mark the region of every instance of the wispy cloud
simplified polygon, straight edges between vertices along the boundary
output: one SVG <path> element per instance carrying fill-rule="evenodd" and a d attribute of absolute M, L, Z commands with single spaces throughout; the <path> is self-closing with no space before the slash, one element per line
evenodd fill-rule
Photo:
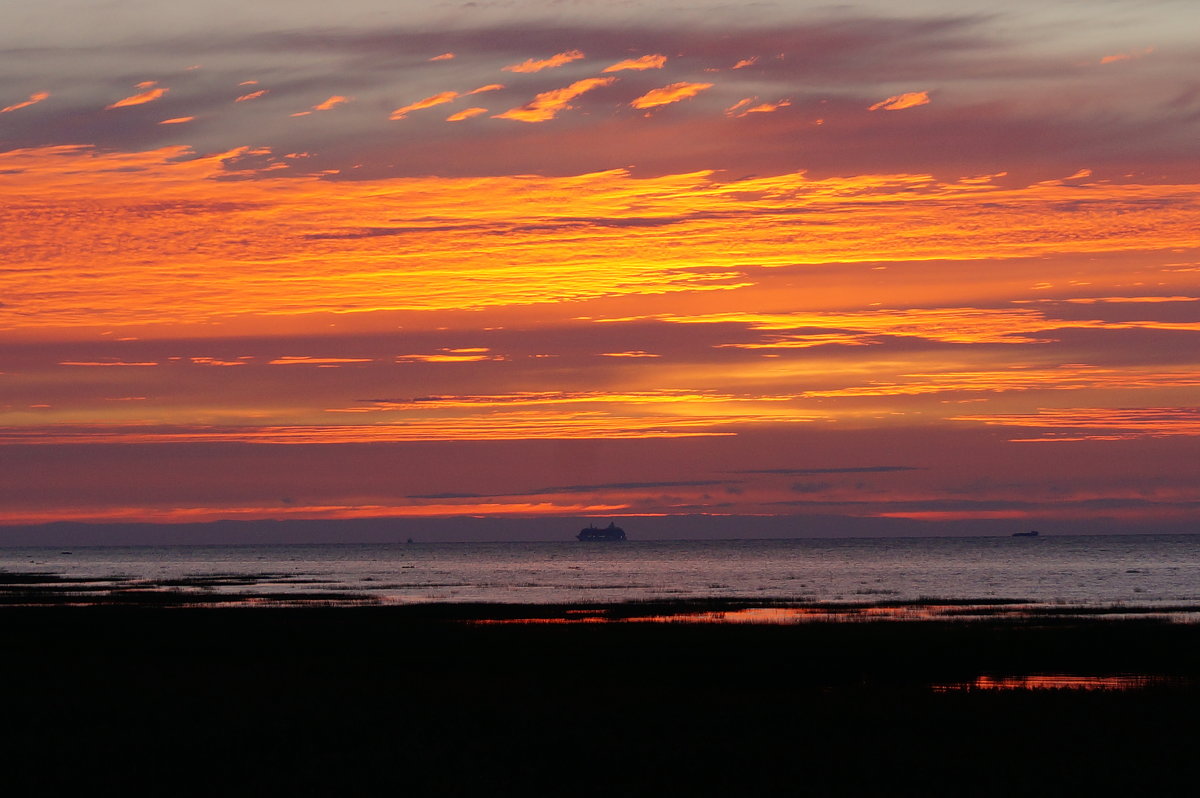
<path fill-rule="evenodd" d="M 83 367 L 151 367 L 161 365 L 156 361 L 125 361 L 113 359 L 115 360 L 89 361 L 62 361 L 58 364 L 64 366 Z"/>
<path fill-rule="evenodd" d="M 754 104 L 758 98 L 750 97 L 741 100 L 737 103 L 725 110 L 726 115 L 731 116 L 736 118 L 740 118 L 752 113 L 769 113 L 791 105 L 791 100 L 783 99 L 773 103 L 768 102 L 766 103 Z"/>
<path fill-rule="evenodd" d="M 28 107 L 43 101 L 51 96 L 49 92 L 37 92 L 30 95 L 27 100 L 0 109 L 0 113 L 8 113 Z"/>
<path fill-rule="evenodd" d="M 447 117 L 445 121 L 454 122 L 463 121 L 474 117 L 488 113 L 488 109 L 481 107 L 471 107 L 455 113 Z"/>
<path fill-rule="evenodd" d="M 502 355 L 493 354 L 489 348 L 483 347 L 468 347 L 464 348 L 444 348 L 435 353 L 427 354 L 412 354 L 400 355 L 395 358 L 396 363 L 411 363 L 415 362 L 438 363 L 461 363 L 491 360 L 505 360 Z"/>
<path fill-rule="evenodd" d="M 1098 63 L 1107 64 L 1124 61 L 1139 59 L 1154 52 L 1155 48 L 1152 46 L 1139 50 L 1103 56 Z"/>
<path fill-rule="evenodd" d="M 529 59 L 518 64 L 509 65 L 502 68 L 503 71 L 522 73 L 531 73 L 550 68 L 554 68 L 585 58 L 584 53 L 578 50 L 572 50 L 560 53 L 545 59 Z"/>
<path fill-rule="evenodd" d="M 868 110 L 872 111 L 881 110 L 896 111 L 931 103 L 927 91 L 919 91 L 917 92 L 909 92 L 887 98 L 870 106 Z"/>
<path fill-rule="evenodd" d="M 432 57 L 428 60 L 432 62 L 435 61 L 440 61 L 451 60 L 455 58 L 456 54 L 452 52 L 448 52 Z"/>
<path fill-rule="evenodd" d="M 634 70 L 639 71 L 651 69 L 660 69 L 667 63 L 667 56 L 659 54 L 641 56 L 634 59 L 626 59 L 611 65 L 602 70 L 603 73 L 608 73 L 626 70 Z"/>
<path fill-rule="evenodd" d="M 533 101 L 523 106 L 511 109 L 493 118 L 508 119 L 532 123 L 551 120 L 560 112 L 571 108 L 570 101 L 588 91 L 614 83 L 618 79 L 611 78 L 590 78 L 578 81 L 566 87 L 538 94 Z"/>
<path fill-rule="evenodd" d="M 340 105 L 342 105 L 350 101 L 348 97 L 339 95 L 335 95 L 312 107 L 313 111 L 323 111 L 330 110 Z"/>
<path fill-rule="evenodd" d="M 270 360 L 267 365 L 310 365 L 322 367 L 334 367 L 346 364 L 368 363 L 372 362 L 373 358 L 350 358 L 328 357 L 296 356 L 286 356 Z"/>
<path fill-rule="evenodd" d="M 1012 439 L 1016 442 L 1039 442 L 1097 440 L 1121 440 L 1181 436 L 1200 436 L 1200 407 L 1160 407 L 1102 408 L 1068 408 L 1040 409 L 1035 413 L 1022 413 L 957 416 L 953 420 L 974 422 L 991 425 L 1042 429 L 1041 437 Z"/>
<path fill-rule="evenodd" d="M 404 119 L 411 112 L 424 109 L 451 102 L 460 96 L 458 92 L 452 91 L 446 91 L 428 97 L 397 109 L 392 112 L 389 118 L 394 121 Z"/>
<path fill-rule="evenodd" d="M 149 103 L 159 99 L 170 90 L 164 87 L 150 88 L 156 84 L 152 81 L 148 81 L 138 84 L 137 88 L 145 88 L 146 90 L 117 101 L 107 106 L 104 110 L 109 110 Z"/>
<path fill-rule="evenodd" d="M 743 69 L 757 64 L 759 60 L 757 56 L 746 59 L 738 60 L 730 69 L 736 70 Z"/>
<path fill-rule="evenodd" d="M 268 89 L 263 89 L 239 96 L 235 100 L 235 102 L 244 102 L 257 99 L 269 93 Z"/>
<path fill-rule="evenodd" d="M 186 116 L 184 117 L 179 117 L 162 120 L 157 124 L 163 125 L 178 124 L 188 123 L 195 120 L 195 116 Z"/>
<path fill-rule="evenodd" d="M 712 87 L 713 83 L 701 83 L 680 82 L 652 90 L 634 100 L 630 104 L 634 109 L 647 109 L 673 103 L 690 98 Z"/>
<path fill-rule="evenodd" d="M 800 475 L 853 474 L 870 473 L 884 473 L 923 470 L 912 466 L 855 466 L 853 467 L 784 468 L 762 469 L 745 469 L 733 471 L 732 473 L 747 474 Z"/>

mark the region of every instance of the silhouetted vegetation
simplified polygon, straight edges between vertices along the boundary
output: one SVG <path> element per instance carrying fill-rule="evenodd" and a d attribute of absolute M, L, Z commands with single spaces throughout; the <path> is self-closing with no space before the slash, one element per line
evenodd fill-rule
<path fill-rule="evenodd" d="M 1168 795 L 1174 778 L 1192 769 L 1200 664 L 1200 626 L 1153 620 L 1013 619 L 780 625 L 616 624 L 475 624 L 472 618 L 596 613 L 596 606 L 542 608 L 478 605 L 167 609 L 135 605 L 7 609 L 0 613 L 5 650 L 0 675 L 7 687 L 8 784 L 19 792 L 92 784 L 247 792 L 403 790 L 405 794 L 471 795 L 542 791 L 573 795 L 656 794 L 981 795 L 1113 793 Z M 932 685 L 1030 673 L 1157 674 L 1169 679 L 1137 691 L 933 691 Z M 662 604 L 624 608 L 642 615 Z M 682 602 L 689 611 L 712 604 Z"/>

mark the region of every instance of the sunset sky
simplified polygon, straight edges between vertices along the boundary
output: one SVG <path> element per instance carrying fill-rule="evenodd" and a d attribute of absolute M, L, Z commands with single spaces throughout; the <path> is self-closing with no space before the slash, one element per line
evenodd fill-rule
<path fill-rule="evenodd" d="M 320 519 L 463 518 L 530 519 L 531 536 L 568 536 L 589 516 L 670 535 L 823 534 L 1200 531 L 1200 4 L 1192 0 L 940 0 L 754 3 L 347 0 L 276 3 L 47 0 L 0 6 L 0 524 Z"/>

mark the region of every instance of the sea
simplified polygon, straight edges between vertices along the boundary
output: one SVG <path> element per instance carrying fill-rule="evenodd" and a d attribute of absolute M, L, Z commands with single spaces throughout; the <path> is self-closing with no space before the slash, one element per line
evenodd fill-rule
<path fill-rule="evenodd" d="M 430 542 L 378 544 L 155 546 L 104 546 L 64 548 L 0 548 L 0 574 L 41 574 L 68 581 L 106 586 L 242 593 L 281 598 L 356 595 L 383 604 L 483 602 L 487 603 L 576 604 L 699 599 L 874 604 L 943 600 L 1009 600 L 1036 607 L 1131 607 L 1180 611 L 1200 609 L 1200 536 L 1190 535 L 776 539 L 679 541 L 454 543 Z"/>

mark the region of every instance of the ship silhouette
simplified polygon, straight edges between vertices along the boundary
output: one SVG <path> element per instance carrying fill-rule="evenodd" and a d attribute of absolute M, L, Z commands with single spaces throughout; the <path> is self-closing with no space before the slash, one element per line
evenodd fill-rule
<path fill-rule="evenodd" d="M 578 541 L 623 541 L 627 539 L 623 529 L 610 522 L 608 526 L 604 528 L 597 528 L 593 524 L 581 530 L 577 536 Z"/>

